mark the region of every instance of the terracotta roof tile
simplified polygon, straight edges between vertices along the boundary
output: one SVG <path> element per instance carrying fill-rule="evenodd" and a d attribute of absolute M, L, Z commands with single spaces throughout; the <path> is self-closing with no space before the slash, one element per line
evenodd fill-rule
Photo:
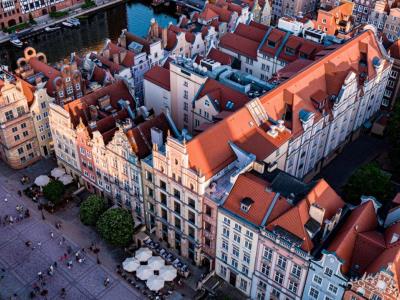
<path fill-rule="evenodd" d="M 255 59 L 257 58 L 257 51 L 259 44 L 258 42 L 252 40 L 239 35 L 234 33 L 229 33 L 228 31 L 220 40 L 219 46 L 240 54 L 246 56 L 250 58 Z"/>
<path fill-rule="evenodd" d="M 152 149 L 151 130 L 154 126 L 163 132 L 163 138 L 165 143 L 167 135 L 168 130 L 172 130 L 171 129 L 165 115 L 163 113 L 153 118 L 142 123 L 127 131 L 126 135 L 132 146 L 133 150 L 137 156 L 141 159 L 145 158 L 151 153 Z"/>
<path fill-rule="evenodd" d="M 233 110 L 236 110 L 242 107 L 251 100 L 245 95 L 211 78 L 209 78 L 202 86 L 199 92 L 196 100 L 201 98 L 206 95 L 212 100 L 219 111 L 225 110 L 228 102 L 229 101 L 233 102 L 234 104 Z"/>
<path fill-rule="evenodd" d="M 273 199 L 276 194 L 273 192 L 267 192 L 266 189 L 268 182 L 250 173 L 246 173 L 239 176 L 227 198 L 223 205 L 223 208 L 245 219 L 255 225 L 258 226 L 262 225 L 262 222 Z M 249 198 L 254 201 L 248 212 L 241 211 L 241 201 L 245 198 Z"/>
<path fill-rule="evenodd" d="M 354 70 L 359 74 L 359 65 L 360 51 L 359 46 L 361 41 L 368 43 L 368 69 L 370 78 L 374 78 L 375 70 L 372 64 L 372 60 L 375 56 L 383 58 L 373 32 L 365 31 L 358 36 L 349 40 L 338 48 L 320 59 L 306 66 L 298 73 L 261 97 L 260 101 L 269 117 L 275 120 L 280 120 L 285 112 L 286 104 L 293 105 L 292 122 L 289 124 L 293 134 L 299 134 L 303 131 L 298 112 L 303 108 L 315 113 L 317 118 L 322 117 L 312 103 L 311 96 L 320 89 L 329 95 L 337 95 L 349 71 Z M 256 125 L 246 106 L 215 125 L 208 130 L 198 135 L 187 143 L 189 155 L 189 164 L 194 169 L 201 169 L 206 178 L 209 178 L 235 159 L 234 155 L 228 144 L 228 140 L 234 142 L 245 139 L 254 129 Z"/>
<path fill-rule="evenodd" d="M 341 227 L 328 248 L 329 251 L 335 252 L 337 256 L 344 260 L 344 264 L 342 266 L 342 272 L 346 274 L 350 269 L 355 248 L 358 234 L 368 232 L 374 230 L 378 226 L 374 205 L 372 201 L 367 201 L 353 210 L 348 218 Z"/>
<path fill-rule="evenodd" d="M 89 105 L 97 105 L 98 99 L 106 95 L 110 96 L 110 102 L 111 106 L 119 111 L 121 110 L 117 102 L 121 99 L 129 101 L 132 109 L 134 110 L 135 106 L 133 98 L 128 89 L 123 81 L 117 81 L 110 85 L 101 88 L 93 92 L 88 94 L 81 98 L 70 102 L 68 104 L 64 105 L 64 109 L 70 114 L 71 121 L 75 128 L 79 123 L 81 118 L 85 126 L 88 125 L 90 113 L 89 112 Z M 107 118 L 102 118 L 98 123 L 101 129 L 100 131 L 107 131 L 112 128 L 115 124 L 115 122 L 108 127 L 110 123 L 109 121 L 102 121 Z M 124 109 L 122 114 L 119 115 L 118 118 L 125 118 L 127 115 Z"/>
<path fill-rule="evenodd" d="M 208 58 L 221 63 L 223 65 L 231 65 L 233 62 L 234 58 L 228 54 L 225 53 L 217 49 L 213 48 L 212 48 L 207 56 L 207 58 Z"/>
<path fill-rule="evenodd" d="M 164 89 L 170 91 L 170 72 L 168 69 L 158 66 L 153 66 L 150 70 L 145 73 L 144 78 L 144 79 L 148 80 L 157 85 L 158 85 Z"/>
<path fill-rule="evenodd" d="M 267 32 L 267 30 L 258 28 L 259 27 L 250 26 L 240 23 L 237 27 L 234 33 L 243 37 L 254 41 L 260 44 L 264 37 Z"/>

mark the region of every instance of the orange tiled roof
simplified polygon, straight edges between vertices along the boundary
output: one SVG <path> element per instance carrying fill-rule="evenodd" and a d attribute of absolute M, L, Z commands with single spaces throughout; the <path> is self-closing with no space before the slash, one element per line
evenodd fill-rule
<path fill-rule="evenodd" d="M 70 102 L 63 107 L 69 113 L 73 126 L 76 127 L 79 123 L 81 119 L 86 127 L 89 121 L 88 117 L 90 116 L 89 107 L 91 105 L 97 105 L 98 99 L 106 95 L 110 96 L 110 103 L 112 107 L 120 111 L 116 118 L 119 119 L 126 118 L 127 116 L 126 112 L 119 107 L 118 102 L 121 99 L 129 101 L 132 109 L 136 109 L 133 98 L 128 89 L 123 81 L 116 81 L 116 82 L 90 93 L 79 99 Z M 107 131 L 115 126 L 115 119 L 111 115 L 98 121 L 97 126 L 100 132 L 104 132 Z"/>
<path fill-rule="evenodd" d="M 315 204 L 319 207 L 323 208 L 325 211 L 324 219 L 330 219 L 337 213 L 339 209 L 345 206 L 344 202 L 341 198 L 329 185 L 324 179 L 318 180 L 318 182 L 307 195 L 305 198 L 309 205 Z"/>
<path fill-rule="evenodd" d="M 260 101 L 269 117 L 275 120 L 282 119 L 287 104 L 293 106 L 292 120 L 286 124 L 291 129 L 291 134 L 296 135 L 301 133 L 303 129 L 299 116 L 299 111 L 305 109 L 314 113 L 317 119 L 323 116 L 314 106 L 310 96 L 314 94 L 320 89 L 329 95 L 337 95 L 346 77 L 350 71 L 354 71 L 358 74 L 365 70 L 369 78 L 374 78 L 376 73 L 372 63 L 374 57 L 384 58 L 372 31 L 365 31 L 356 37 L 349 40 L 338 48 L 305 67 L 301 72 L 293 76 L 262 96 Z M 248 135 L 254 130 L 255 123 L 246 106 L 218 123 L 208 130 L 198 135 L 188 143 L 189 161 L 191 168 L 199 169 L 209 178 L 235 159 L 234 155 L 228 145 L 228 141 L 236 142 L 241 139 L 245 140 Z M 367 68 L 361 67 L 359 63 L 361 50 L 365 51 L 367 47 Z M 258 147 L 254 145 L 254 149 Z"/>
<path fill-rule="evenodd" d="M 41 61 L 37 58 L 33 57 L 29 59 L 29 64 L 36 73 L 42 72 L 48 79 L 47 83 L 46 84 L 47 93 L 52 97 L 54 97 L 54 87 L 53 82 L 56 77 L 61 76 L 61 72 L 56 69 Z"/>
<path fill-rule="evenodd" d="M 341 258 L 344 262 L 342 266 L 342 272 L 347 273 L 350 269 L 352 262 L 358 234 L 368 232 L 374 230 L 378 226 L 374 205 L 372 201 L 368 201 L 354 209 L 337 234 L 328 248 L 329 251 L 335 252 L 337 256 Z"/>
<path fill-rule="evenodd" d="M 163 133 L 164 143 L 167 136 L 167 132 L 171 129 L 165 115 L 163 113 L 158 116 L 144 122 L 127 131 L 126 134 L 132 146 L 134 152 L 140 159 L 144 158 L 150 154 L 152 150 L 151 132 L 151 128 L 155 127 L 161 130 Z"/>
<path fill-rule="evenodd" d="M 400 193 L 397 193 L 393 200 L 392 199 L 392 203 L 397 204 L 395 205 L 400 205 Z"/>
<path fill-rule="evenodd" d="M 196 100 L 201 98 L 206 95 L 213 101 L 215 106 L 221 111 L 226 109 L 226 104 L 230 101 L 234 103 L 233 109 L 236 110 L 244 106 L 244 105 L 251 100 L 245 95 L 211 78 L 208 78 L 207 80 L 201 88 L 199 92 Z"/>
<path fill-rule="evenodd" d="M 268 182 L 258 177 L 251 173 L 246 173 L 239 176 L 227 198 L 223 205 L 223 208 L 243 218 L 257 226 L 261 225 L 269 207 L 276 194 L 273 192 L 267 192 L 266 189 Z M 248 212 L 241 211 L 241 201 L 247 197 L 254 201 Z"/>
<path fill-rule="evenodd" d="M 310 217 L 309 213 L 310 207 L 313 204 L 325 210 L 323 220 L 331 219 L 345 204 L 332 188 L 329 186 L 325 180 L 321 179 L 311 190 L 307 195 L 307 196 L 294 206 L 287 211 L 282 213 L 280 216 L 271 222 L 268 222 L 267 228 L 273 230 L 277 227 L 283 228 L 285 230 L 298 237 L 299 239 L 304 241 L 301 246 L 302 249 L 308 252 L 312 250 L 314 246 L 313 242 L 306 229 L 305 225 L 309 221 Z"/>

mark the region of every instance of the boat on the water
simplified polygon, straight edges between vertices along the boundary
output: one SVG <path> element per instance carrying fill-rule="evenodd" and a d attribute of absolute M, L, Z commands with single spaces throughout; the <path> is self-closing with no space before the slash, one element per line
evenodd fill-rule
<path fill-rule="evenodd" d="M 53 27 L 48 26 L 47 28 L 46 26 L 44 30 L 47 32 L 50 32 L 55 31 L 60 29 L 62 27 L 57 26 L 53 26 Z"/>
<path fill-rule="evenodd" d="M 78 27 L 80 25 L 80 21 L 76 18 L 69 18 L 61 23 L 63 24 L 61 25 L 65 25 L 64 26 L 72 28 L 73 27 Z"/>
<path fill-rule="evenodd" d="M 17 37 L 19 36 L 14 35 L 12 37 L 11 35 L 10 43 L 19 48 L 21 48 L 23 45 L 22 41 Z"/>

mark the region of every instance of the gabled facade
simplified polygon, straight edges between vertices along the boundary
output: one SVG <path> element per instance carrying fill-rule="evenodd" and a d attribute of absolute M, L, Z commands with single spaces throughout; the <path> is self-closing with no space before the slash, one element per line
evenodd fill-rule
<path fill-rule="evenodd" d="M 341 273 L 341 267 L 344 262 L 333 253 L 323 250 L 320 259 L 314 259 L 310 261 L 309 267 L 303 294 L 303 299 L 322 299 L 326 300 L 333 299 L 342 299 L 348 279 Z"/>
<path fill-rule="evenodd" d="M 46 88 L 49 97 L 54 98 L 55 104 L 62 105 L 81 97 L 86 93 L 86 87 L 82 75 L 78 68 L 76 62 L 65 62 L 57 66 L 57 68 L 48 65 L 46 55 L 42 53 L 37 53 L 35 49 L 31 47 L 27 47 L 24 51 L 24 57 L 17 59 L 17 68 L 15 72 L 17 75 L 31 84 L 35 85 L 41 82 L 46 82 Z"/>
<path fill-rule="evenodd" d="M 19 79 L 14 78 L 7 73 L 2 73 L 0 79 L 0 158 L 9 166 L 14 169 L 21 169 L 30 165 L 40 159 L 40 153 L 39 146 L 33 120 L 31 115 L 29 106 L 34 100 L 33 87 Z"/>

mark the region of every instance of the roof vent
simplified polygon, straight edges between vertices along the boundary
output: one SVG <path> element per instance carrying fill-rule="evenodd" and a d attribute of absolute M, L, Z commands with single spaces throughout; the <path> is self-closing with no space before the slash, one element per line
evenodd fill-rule
<path fill-rule="evenodd" d="M 271 125 L 269 131 L 268 129 L 267 134 L 274 138 L 278 136 L 278 134 L 277 127 L 275 125 Z"/>
<path fill-rule="evenodd" d="M 392 235 L 391 241 L 390 239 L 390 244 L 396 243 L 399 239 L 400 235 L 399 237 L 399 234 L 395 233 Z"/>
<path fill-rule="evenodd" d="M 88 124 L 91 130 L 95 130 L 97 128 L 97 124 L 96 121 L 92 120 L 88 122 Z"/>
<path fill-rule="evenodd" d="M 274 163 L 270 163 L 268 166 L 267 170 L 268 172 L 272 172 L 276 169 L 277 169 L 278 164 L 276 163 L 278 162 L 272 162 Z"/>
<path fill-rule="evenodd" d="M 278 125 L 277 128 L 279 132 L 280 132 L 284 131 L 285 127 L 284 122 L 284 120 L 279 120 L 277 121 Z"/>
<path fill-rule="evenodd" d="M 241 200 L 241 204 L 240 208 L 242 211 L 247 213 L 249 210 L 251 206 L 254 202 L 250 197 L 246 197 Z"/>

